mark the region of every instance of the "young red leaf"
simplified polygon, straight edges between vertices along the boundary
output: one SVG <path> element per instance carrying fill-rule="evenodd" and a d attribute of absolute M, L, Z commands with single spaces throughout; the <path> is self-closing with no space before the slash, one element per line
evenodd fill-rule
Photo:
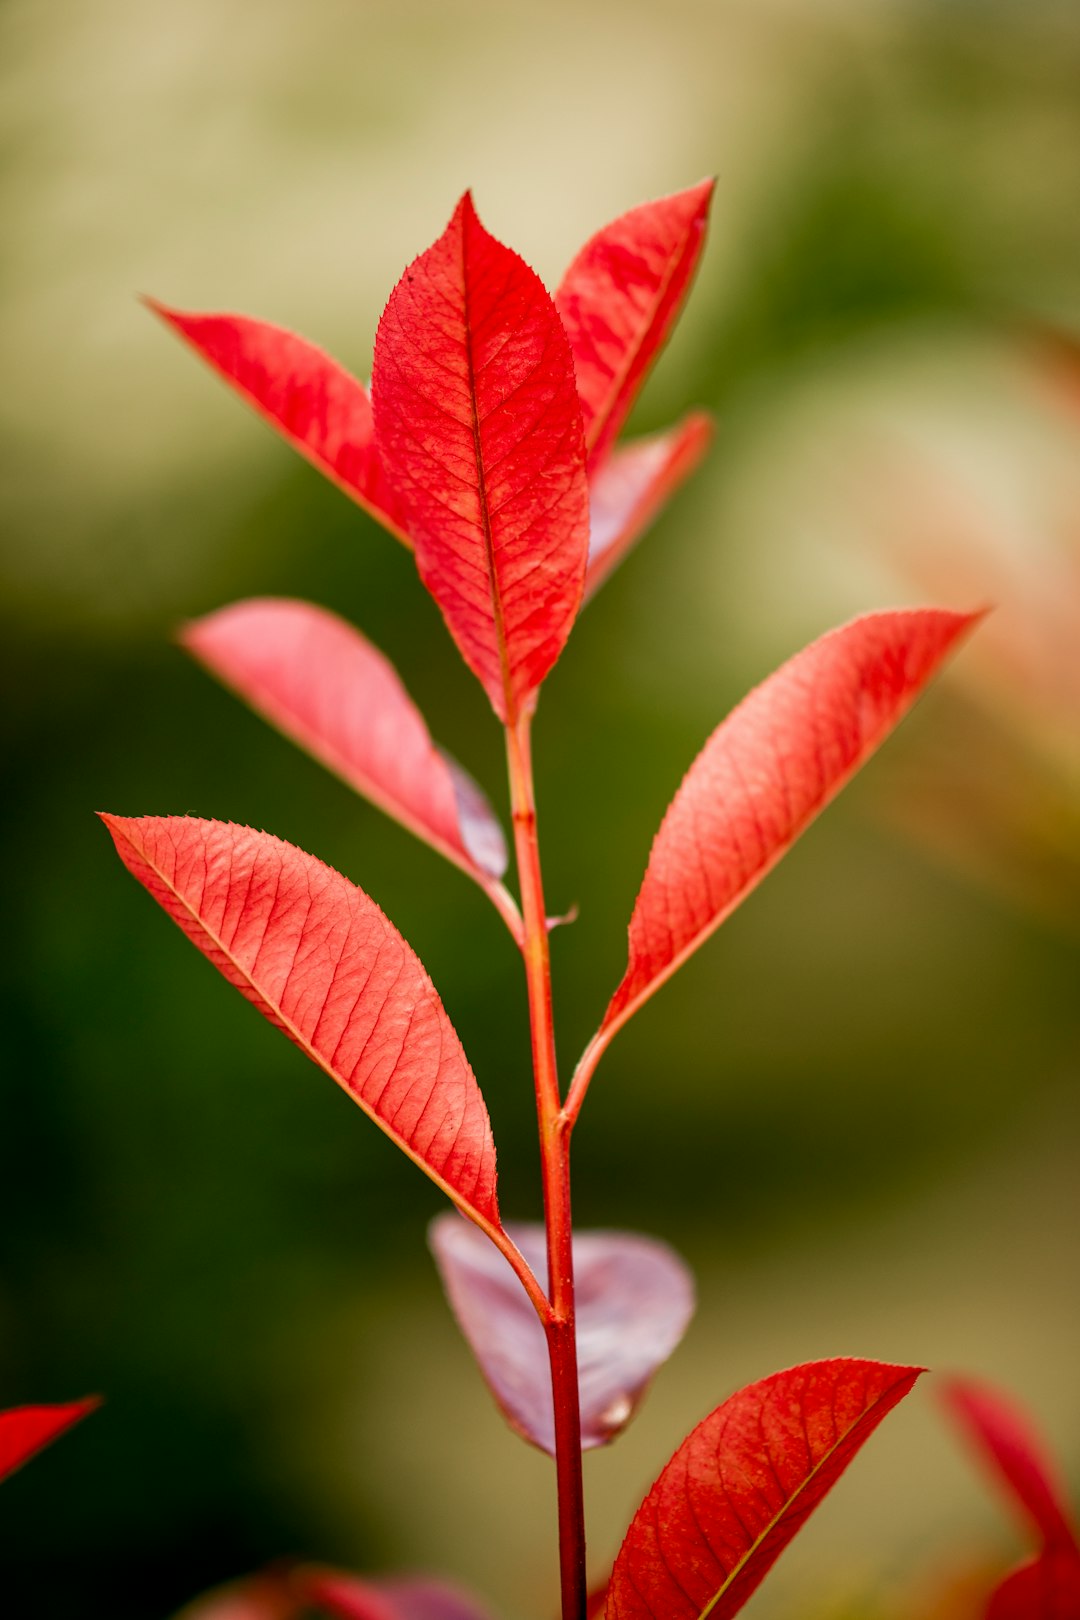
<path fill-rule="evenodd" d="M 287 440 L 396 537 L 410 545 L 395 492 L 386 477 L 375 447 L 371 403 L 365 387 L 320 349 L 295 334 L 268 323 L 233 314 L 195 314 L 172 309 L 150 298 L 146 304 L 183 339 Z"/>
<path fill-rule="evenodd" d="M 389 661 L 356 630 L 330 611 L 301 601 L 264 599 L 237 603 L 184 627 L 181 642 L 203 665 L 276 726 L 357 790 L 491 890 L 506 869 L 507 855 L 502 830 L 483 793 L 467 773 L 434 744 L 423 720 Z"/>
<path fill-rule="evenodd" d="M 101 1404 L 100 1397 L 91 1397 L 73 1403 L 19 1407 L 0 1412 L 0 1480 L 6 1478 Z"/>
<path fill-rule="evenodd" d="M 605 226 L 587 242 L 567 270 L 554 299 L 569 337 L 574 358 L 590 463 L 598 461 L 615 438 L 654 359 L 665 342 L 687 292 L 702 249 L 714 182 L 708 181 L 690 189 L 637 207 Z"/>
<path fill-rule="evenodd" d="M 991 1596 L 986 1611 L 986 1620 L 1077 1620 L 1080 1615 L 1080 1555 L 1073 1549 L 1059 1546 L 1045 1549 L 1041 1554 L 1008 1576 Z"/>
<path fill-rule="evenodd" d="M 592 1232 L 573 1235 L 582 1444 L 586 1450 L 610 1443 L 631 1420 L 653 1376 L 681 1340 L 694 1308 L 694 1283 L 685 1265 L 671 1249 L 656 1240 L 629 1233 Z M 429 1230 L 430 1241 L 454 1314 L 507 1421 L 524 1438 L 554 1456 L 555 1428 L 549 1362 L 544 1331 L 529 1300 L 505 1259 L 481 1234 L 452 1215 L 436 1218 Z M 546 1249 L 543 1225 L 513 1223 L 506 1229 L 536 1275 L 544 1274 Z"/>
<path fill-rule="evenodd" d="M 497 1228 L 495 1149 L 486 1108 L 457 1036 L 423 966 L 377 905 L 342 875 L 286 842 L 249 828 L 192 818 L 102 816 L 126 865 L 229 982 L 337 1082 L 469 1217 Z"/>
<path fill-rule="evenodd" d="M 294 1578 L 296 1589 L 308 1602 L 338 1620 L 489 1620 L 488 1613 L 470 1597 L 452 1586 L 432 1580 L 396 1577 L 367 1582 L 332 1570 L 306 1569 L 297 1572 Z"/>
<path fill-rule="evenodd" d="M 1047 1545 L 1076 1546 L 1063 1489 L 1054 1469 L 1024 1413 L 1001 1393 L 972 1379 L 951 1379 L 941 1387 L 944 1403 L 1002 1479 L 1014 1504 L 1019 1506 Z"/>
<path fill-rule="evenodd" d="M 658 831 L 630 922 L 628 968 L 607 1010 L 596 1041 L 602 1045 L 731 913 L 896 725 L 978 615 L 927 609 L 869 614 L 823 636 L 790 660 L 758 687 L 718 727 L 688 771 Z"/>
<path fill-rule="evenodd" d="M 607 1620 L 723 1620 L 738 1613 L 778 1557 L 886 1414 L 909 1392 L 921 1370 L 846 1358 L 794 1367 L 739 1391 L 696 1427 L 671 1458 L 635 1516 L 613 1568 L 606 1609 Z"/>
<path fill-rule="evenodd" d="M 499 717 L 512 723 L 525 699 L 538 687 L 560 654 L 581 602 L 588 541 L 588 500 L 580 413 L 568 341 L 549 295 L 524 261 L 485 232 L 466 193 L 443 236 L 411 265 L 392 293 L 378 327 L 372 386 L 377 446 L 401 499 L 422 579 L 437 602 L 462 655 L 483 684 Z"/>
<path fill-rule="evenodd" d="M 585 597 L 590 598 L 634 545 L 661 506 L 698 465 L 711 438 L 712 428 L 708 417 L 696 412 L 673 429 L 614 448 L 590 478 L 591 526 Z"/>

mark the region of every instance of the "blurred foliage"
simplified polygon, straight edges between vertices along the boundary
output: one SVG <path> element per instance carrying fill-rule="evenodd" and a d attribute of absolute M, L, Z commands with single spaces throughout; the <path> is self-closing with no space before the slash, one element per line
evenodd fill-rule
<path fill-rule="evenodd" d="M 626 921 L 654 828 L 681 773 L 718 717 L 781 656 L 843 614 L 908 592 L 999 601 L 1001 621 L 1080 539 L 1080 432 L 998 331 L 1028 317 L 1080 326 L 1080 16 L 1071 3 L 751 0 L 508 5 L 481 0 L 250 7 L 7 0 L 0 13 L 5 256 L 2 659 L 9 961 L 3 984 L 7 1057 L 0 1096 L 0 1393 L 3 1405 L 104 1391 L 108 1407 L 4 1489 L 0 1558 L 13 1613 L 155 1620 L 208 1584 L 291 1552 L 367 1569 L 432 1561 L 521 1617 L 551 1612 L 552 1487 L 546 1464 L 502 1431 L 441 1308 L 422 1238 L 438 1197 L 348 1103 L 222 984 L 118 868 L 92 810 L 197 812 L 266 826 L 344 869 L 386 907 L 432 972 L 482 1083 L 494 1118 L 507 1211 L 538 1215 L 523 986 L 501 925 L 470 886 L 220 693 L 169 644 L 175 622 L 247 593 L 308 595 L 353 617 L 395 661 L 438 736 L 505 802 L 498 735 L 402 550 L 253 421 L 131 302 L 138 287 L 193 307 L 232 306 L 297 326 L 364 373 L 381 298 L 471 183 L 486 221 L 553 280 L 589 230 L 639 199 L 719 173 L 713 237 L 689 312 L 638 413 L 642 429 L 702 402 L 722 421 L 711 463 L 584 616 L 543 698 L 536 747 L 549 902 L 582 918 L 554 936 L 563 1063 L 586 1041 L 622 968 Z M 680 1245 L 702 1274 L 703 1318 L 617 1457 L 588 1460 L 598 1569 L 642 1491 L 683 1431 L 736 1384 L 808 1355 L 852 1352 L 970 1366 L 1018 1389 L 1077 1465 L 1077 835 L 1076 708 L 1045 742 L 1046 692 L 978 648 L 776 875 L 614 1044 L 591 1095 L 576 1154 L 579 1220 L 656 1230 Z M 881 1441 L 752 1605 L 754 1614 L 806 1613 L 807 1591 L 875 1593 L 915 1560 L 1000 1534 L 994 1509 L 927 1413 Z M 1035 607 L 1023 633 L 1046 640 Z"/>

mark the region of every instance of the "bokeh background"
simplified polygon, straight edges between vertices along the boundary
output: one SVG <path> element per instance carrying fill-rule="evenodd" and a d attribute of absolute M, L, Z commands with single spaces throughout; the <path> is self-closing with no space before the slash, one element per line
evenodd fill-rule
<path fill-rule="evenodd" d="M 996 602 L 995 618 L 860 781 L 609 1052 L 576 1141 L 579 1222 L 639 1227 L 675 1242 L 700 1277 L 701 1312 L 630 1433 L 586 1466 L 595 1567 L 602 1570 L 641 1494 L 682 1433 L 735 1386 L 803 1358 L 848 1352 L 984 1373 L 1027 1401 L 1080 1481 L 1080 1235 L 1077 946 L 1080 918 L 1080 414 L 1030 323 L 1080 327 L 1080 11 L 1043 0 L 461 0 L 5 2 L 0 6 L 4 549 L 2 619 L 6 943 L 0 1131 L 0 1406 L 105 1392 L 107 1408 L 3 1489 L 0 1565 L 12 1614 L 162 1620 L 203 1587 L 281 1555 L 304 1554 L 363 1570 L 428 1567 L 470 1583 L 508 1620 L 535 1620 L 555 1609 L 551 1466 L 504 1431 L 445 1310 L 423 1237 L 439 1196 L 328 1082 L 227 988 L 120 868 L 92 812 L 192 812 L 263 825 L 341 867 L 383 903 L 425 961 L 463 1038 L 494 1115 L 507 1212 L 539 1214 L 522 983 L 501 924 L 474 887 L 245 712 L 169 643 L 177 622 L 249 593 L 302 594 L 348 614 L 394 659 L 441 740 L 505 803 L 498 734 L 403 551 L 273 436 L 137 306 L 140 290 L 191 308 L 238 308 L 298 328 L 365 376 L 382 299 L 471 184 L 486 222 L 553 283 L 585 235 L 634 202 L 718 174 L 711 240 L 688 312 L 636 413 L 643 430 L 704 404 L 720 423 L 710 461 L 585 614 L 543 698 L 536 745 L 549 900 L 582 915 L 554 938 L 562 1058 L 581 1050 L 622 970 L 625 923 L 662 808 L 703 738 L 746 687 L 804 641 L 855 610 L 905 601 Z M 892 1419 L 746 1612 L 763 1617 L 927 1613 L 910 1592 L 937 1572 L 1018 1554 L 1022 1544 L 925 1394 Z"/>

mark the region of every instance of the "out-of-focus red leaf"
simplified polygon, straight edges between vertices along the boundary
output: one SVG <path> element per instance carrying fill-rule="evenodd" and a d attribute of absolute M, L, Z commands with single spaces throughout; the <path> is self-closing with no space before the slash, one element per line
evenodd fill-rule
<path fill-rule="evenodd" d="M 1006 1487 L 1010 1501 L 1034 1527 L 1044 1543 L 1040 1555 L 1008 1576 L 992 1595 L 986 1611 L 987 1620 L 1080 1620 L 1080 1549 L 1060 1481 L 1025 1413 L 1000 1391 L 970 1379 L 951 1379 L 941 1388 L 944 1403 Z"/>
<path fill-rule="evenodd" d="M 184 627 L 181 642 L 208 669 L 281 730 L 357 790 L 488 888 L 506 871 L 507 853 L 501 827 L 481 790 L 468 774 L 434 744 L 424 721 L 388 660 L 354 628 L 328 610 L 298 600 L 260 599 L 236 603 Z"/>
<path fill-rule="evenodd" d="M 588 1594 L 586 1609 L 586 1620 L 604 1620 L 608 1591 L 607 1583 Z"/>
<path fill-rule="evenodd" d="M 607 1620 L 727 1620 L 741 1609 L 780 1554 L 883 1418 L 910 1390 L 921 1370 L 847 1358 L 796 1366 L 739 1391 L 702 1422 L 675 1452 L 634 1518 L 613 1568 L 606 1610 Z"/>
<path fill-rule="evenodd" d="M 366 387 L 320 349 L 287 329 L 247 317 L 228 313 L 199 314 L 174 310 L 155 300 L 146 299 L 148 306 L 183 339 L 287 440 L 391 532 L 409 545 L 397 499 L 384 473 L 375 447 L 371 405 Z"/>
<path fill-rule="evenodd" d="M 19 1407 L 0 1412 L 0 1480 L 4 1479 L 101 1404 L 100 1397 L 90 1397 L 73 1403 Z"/>
<path fill-rule="evenodd" d="M 1037 1557 L 1008 1576 L 992 1595 L 986 1609 L 986 1620 L 1077 1620 L 1080 1615 L 1080 1555 L 1072 1548 L 1058 1546 L 1046 1549 Z"/>
<path fill-rule="evenodd" d="M 176 1616 L 174 1620 L 299 1620 L 302 1613 L 302 1600 L 292 1591 L 288 1576 L 268 1573 L 227 1584 L 203 1595 L 187 1606 Z"/>
<path fill-rule="evenodd" d="M 292 1587 L 295 1594 L 303 1602 L 305 1614 L 310 1608 L 339 1620 L 403 1620 L 403 1616 L 390 1597 L 375 1584 L 335 1570 L 303 1567 L 293 1572 Z"/>
<path fill-rule="evenodd" d="M 679 1343 L 694 1309 L 694 1283 L 685 1265 L 667 1245 L 635 1233 L 583 1232 L 573 1237 L 582 1439 L 583 1450 L 611 1442 L 630 1421 L 653 1376 Z M 553 1405 L 545 1335 L 535 1311 L 505 1259 L 481 1234 L 451 1214 L 431 1223 L 430 1242 L 454 1313 L 496 1400 L 513 1429 L 552 1456 L 555 1450 Z M 547 1263 L 543 1226 L 514 1222 L 506 1229 L 536 1275 L 543 1275 Z"/>
<path fill-rule="evenodd" d="M 483 684 L 499 717 L 512 722 L 525 699 L 539 686 L 561 651 L 580 605 L 588 545 L 588 499 L 580 412 L 569 345 L 551 298 L 524 261 L 485 232 L 466 193 L 443 236 L 411 265 L 392 293 L 378 327 L 372 388 L 377 446 L 402 503 L 422 579 L 437 602 L 462 655 Z"/>
<path fill-rule="evenodd" d="M 1002 1393 L 974 1380 L 953 1378 L 943 1384 L 941 1392 L 947 1407 L 1003 1480 L 1013 1505 L 1018 1505 L 1047 1545 L 1075 1546 L 1076 1542 L 1065 1500 L 1064 1491 L 1053 1466 L 1024 1413 Z"/>
<path fill-rule="evenodd" d="M 469 1596 L 455 1587 L 435 1580 L 407 1577 L 392 1577 L 366 1581 L 332 1570 L 313 1568 L 296 1571 L 293 1588 L 309 1603 L 339 1620 L 489 1620 L 488 1612 Z"/>
<path fill-rule="evenodd" d="M 697 412 L 670 430 L 614 448 L 590 478 L 591 525 L 585 597 L 590 598 L 634 545 L 661 506 L 698 465 L 711 438 L 712 426 L 708 417 Z"/>
<path fill-rule="evenodd" d="M 598 1038 L 607 1039 L 732 912 L 897 724 L 961 637 L 980 615 L 926 609 L 868 614 L 822 637 L 791 659 L 750 694 L 715 731 L 688 771 L 659 828 L 630 922 L 628 967 L 603 1019 Z"/>
<path fill-rule="evenodd" d="M 714 182 L 710 181 L 635 208 L 605 226 L 587 242 L 567 270 L 554 299 L 570 339 L 582 408 L 589 461 L 598 461 L 615 438 L 652 363 L 664 343 L 687 292 L 701 252 Z"/>
<path fill-rule="evenodd" d="M 355 1099 L 385 1132 L 471 1217 L 497 1227 L 495 1150 L 486 1108 L 468 1061 L 434 987 L 416 956 L 377 906 L 363 891 L 315 858 L 270 835 L 235 825 L 183 817 L 103 817 L 125 864 L 195 944 L 235 987 Z"/>
<path fill-rule="evenodd" d="M 490 1611 L 454 1586 L 439 1581 L 405 1578 L 390 1578 L 380 1583 L 383 1591 L 391 1598 L 402 1620 L 491 1620 Z"/>
<path fill-rule="evenodd" d="M 1080 334 L 1061 327 L 1043 324 L 1028 326 L 1022 334 L 1041 369 L 1051 382 L 1059 398 L 1075 412 L 1080 412 Z"/>

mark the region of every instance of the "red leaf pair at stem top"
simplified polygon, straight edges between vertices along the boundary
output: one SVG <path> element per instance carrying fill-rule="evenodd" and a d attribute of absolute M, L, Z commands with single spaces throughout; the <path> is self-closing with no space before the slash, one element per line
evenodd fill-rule
<path fill-rule="evenodd" d="M 189 627 L 183 638 L 195 657 L 290 737 L 468 873 L 494 901 L 526 958 L 547 1218 L 544 1230 L 503 1226 L 498 1205 L 494 1140 L 482 1094 L 445 1010 L 421 963 L 372 899 L 340 873 L 264 832 L 193 818 L 104 818 L 126 865 L 227 979 L 361 1105 L 479 1229 L 438 1221 L 432 1241 L 454 1309 L 501 1407 L 523 1436 L 557 1455 L 564 1616 L 585 1610 L 579 1448 L 613 1439 L 686 1326 L 693 1293 L 682 1263 L 661 1246 L 618 1233 L 570 1238 L 568 1142 L 598 1059 L 617 1031 L 746 896 L 900 720 L 976 616 L 933 609 L 872 614 L 819 639 L 763 683 L 711 736 L 681 785 L 656 836 L 630 923 L 627 969 L 565 1094 L 554 1073 L 547 938 L 531 782 L 530 726 L 541 684 L 561 653 L 580 608 L 700 456 L 709 430 L 698 416 L 653 439 L 619 447 L 616 436 L 684 298 L 700 253 L 711 185 L 637 208 L 597 233 L 575 259 L 553 299 L 519 257 L 486 233 L 466 194 L 441 238 L 404 272 L 378 324 L 371 392 L 297 336 L 239 317 L 158 312 L 290 440 L 415 552 L 418 571 L 506 730 L 522 907 L 503 886 L 507 850 L 496 815 L 471 777 L 437 748 L 393 668 L 356 630 L 311 604 L 263 600 L 237 604 Z M 876 1423 L 911 1386 L 918 1370 L 838 1360 L 794 1369 L 734 1395 L 685 1442 L 637 1515 L 613 1571 L 606 1601 L 609 1618 L 734 1613 Z M 580 1320 L 575 1321 L 574 1258 L 581 1279 Z"/>
<path fill-rule="evenodd" d="M 554 301 L 522 259 L 485 232 L 466 193 L 442 237 L 410 266 L 392 294 L 379 324 L 370 399 L 363 385 L 303 339 L 244 317 L 191 315 L 152 306 L 318 466 L 415 551 L 418 567 L 469 667 L 478 675 L 499 717 L 512 724 L 560 655 L 584 596 L 609 572 L 663 498 L 692 468 L 707 444 L 708 426 L 701 417 L 608 457 L 608 449 L 678 311 L 700 254 L 712 185 L 705 184 L 628 214 L 591 238 L 569 269 Z M 591 548 L 589 468 L 595 469 L 597 520 Z"/>

